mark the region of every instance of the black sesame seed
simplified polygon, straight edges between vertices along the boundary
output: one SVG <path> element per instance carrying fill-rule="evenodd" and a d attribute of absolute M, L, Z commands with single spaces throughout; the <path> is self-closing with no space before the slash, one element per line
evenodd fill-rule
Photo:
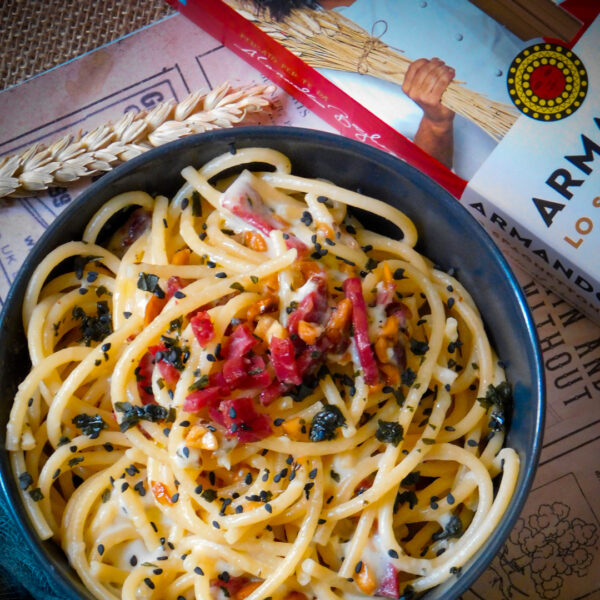
<path fill-rule="evenodd" d="M 133 554 L 130 558 L 129 562 L 131 566 L 136 566 L 138 561 L 137 557 L 134 555 Z"/>
<path fill-rule="evenodd" d="M 269 513 L 272 513 L 272 506 L 268 503 L 267 502 L 264 506 L 266 511 Z"/>
<path fill-rule="evenodd" d="M 220 526 L 218 522 L 217 521 L 213 521 L 212 524 L 214 528 L 219 529 L 220 529 Z"/>
<path fill-rule="evenodd" d="M 178 290 L 173 293 L 174 297 L 178 299 L 182 299 L 186 297 L 186 296 L 182 291 Z"/>
<path fill-rule="evenodd" d="M 388 555 L 392 558 L 398 558 L 398 554 L 396 550 L 392 549 L 389 549 L 388 551 Z"/>
<path fill-rule="evenodd" d="M 359 574 L 362 569 L 363 564 L 362 561 L 359 561 L 356 565 L 354 570 L 356 574 Z"/>
<path fill-rule="evenodd" d="M 146 577 L 144 580 L 144 583 L 151 589 L 155 589 L 155 585 L 154 584 L 150 578 Z"/>
<path fill-rule="evenodd" d="M 202 576 L 204 576 L 204 573 L 200 566 L 198 566 L 194 568 L 194 572 L 199 575 Z"/>
<path fill-rule="evenodd" d="M 105 549 L 104 545 L 100 544 L 97 547 L 98 554 L 101 556 L 102 556 L 105 550 Z"/>
<path fill-rule="evenodd" d="M 215 277 L 220 278 L 226 278 L 227 276 L 225 272 L 220 272 L 215 274 Z"/>

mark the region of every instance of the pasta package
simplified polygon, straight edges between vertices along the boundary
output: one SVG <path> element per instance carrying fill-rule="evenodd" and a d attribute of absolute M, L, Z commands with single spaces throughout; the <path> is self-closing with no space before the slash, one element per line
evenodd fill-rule
<path fill-rule="evenodd" d="M 22 313 L 33 366 L 16 394 L 7 430 L 7 444 L 26 508 L 40 538 L 57 540 L 86 587 L 98 598 L 298 600 L 380 597 L 410 599 L 456 575 L 493 533 L 513 494 L 519 469 L 518 453 L 503 445 L 512 392 L 471 297 L 458 280 L 416 251 L 417 229 L 405 214 L 385 203 L 326 181 L 295 176 L 287 156 L 267 148 L 245 148 L 218 156 L 200 168 L 186 167 L 182 172 L 185 182 L 172 199 L 135 190 L 114 197 L 93 216 L 80 241 L 66 243 L 46 255 L 29 282 Z M 401 240 L 362 227 L 351 208 L 374 213 L 399 227 Z"/>

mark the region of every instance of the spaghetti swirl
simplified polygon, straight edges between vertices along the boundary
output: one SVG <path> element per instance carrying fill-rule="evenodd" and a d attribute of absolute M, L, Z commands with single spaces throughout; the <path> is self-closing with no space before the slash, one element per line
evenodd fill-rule
<path fill-rule="evenodd" d="M 512 496 L 520 463 L 514 450 L 504 447 L 504 410 L 511 392 L 470 295 L 453 276 L 437 269 L 414 249 L 418 233 L 408 217 L 387 204 L 326 182 L 292 175 L 290 160 L 272 149 L 248 148 L 181 171 L 186 182 L 172 200 L 134 191 L 114 197 L 92 218 L 80 242 L 69 242 L 48 255 L 32 276 L 22 310 L 33 367 L 16 394 L 7 431 L 7 445 L 29 515 L 41 538 L 56 538 L 87 588 L 98 598 L 124 598 L 289 600 L 412 596 L 451 578 L 490 536 Z M 347 207 L 373 212 L 397 225 L 403 233 L 401 242 L 363 228 Z M 126 210 L 131 214 L 106 245 L 103 233 Z M 255 163 L 272 165 L 272 171 L 230 171 Z M 50 280 L 49 275 L 62 262 L 71 270 Z M 496 493 L 491 480 L 502 473 Z"/>

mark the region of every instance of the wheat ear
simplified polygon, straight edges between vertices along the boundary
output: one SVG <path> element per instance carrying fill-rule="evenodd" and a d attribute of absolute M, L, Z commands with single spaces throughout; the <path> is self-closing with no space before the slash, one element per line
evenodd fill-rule
<path fill-rule="evenodd" d="M 32 192 L 42 191 L 53 185 L 63 185 L 93 174 L 110 170 L 119 163 L 126 161 L 152 148 L 189 135 L 219 128 L 228 128 L 243 121 L 248 114 L 262 111 L 271 104 L 268 96 L 276 90 L 272 85 L 259 85 L 236 89 L 225 83 L 206 94 L 196 91 L 179 103 L 170 100 L 156 106 L 152 110 L 138 113 L 128 112 L 114 124 L 109 123 L 98 127 L 86 134 L 68 134 L 50 145 L 35 144 L 22 153 L 0 159 L 0 197 L 11 196 L 15 197 L 30 196 Z"/>

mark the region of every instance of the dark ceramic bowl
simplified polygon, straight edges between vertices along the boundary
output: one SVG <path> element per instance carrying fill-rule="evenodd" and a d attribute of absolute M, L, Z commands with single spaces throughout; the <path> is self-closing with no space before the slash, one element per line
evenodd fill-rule
<path fill-rule="evenodd" d="M 234 147 L 264 146 L 280 150 L 291 158 L 294 174 L 328 179 L 338 184 L 386 201 L 404 211 L 415 223 L 420 235 L 417 249 L 443 268 L 456 267 L 458 278 L 471 293 L 482 314 L 493 345 L 507 366 L 507 376 L 514 389 L 514 401 L 507 444 L 516 449 L 521 459 L 520 473 L 514 495 L 494 534 L 463 568 L 462 574 L 429 591 L 424 597 L 430 600 L 458 598 L 484 570 L 501 547 L 522 509 L 533 479 L 541 446 L 544 417 L 544 391 L 543 370 L 533 322 L 524 297 L 514 276 L 495 244 L 474 219 L 451 195 L 415 168 L 370 146 L 338 136 L 309 130 L 278 127 L 248 127 L 210 132 L 171 143 L 132 160 L 104 176 L 85 191 L 58 217 L 30 253 L 8 296 L 0 320 L 3 342 L 0 346 L 0 481 L 6 505 L 34 559 L 45 572 L 58 596 L 70 599 L 91 598 L 61 552 L 52 541 L 41 542 L 31 526 L 21 501 L 5 448 L 6 423 L 17 387 L 28 372 L 29 362 L 21 319 L 21 307 L 27 283 L 36 266 L 51 250 L 68 241 L 80 239 L 85 226 L 99 207 L 116 194 L 138 189 L 170 196 L 182 185 L 181 169 L 189 164 L 199 166 Z M 382 221 L 363 220 L 364 225 L 392 235 L 394 228 Z"/>

